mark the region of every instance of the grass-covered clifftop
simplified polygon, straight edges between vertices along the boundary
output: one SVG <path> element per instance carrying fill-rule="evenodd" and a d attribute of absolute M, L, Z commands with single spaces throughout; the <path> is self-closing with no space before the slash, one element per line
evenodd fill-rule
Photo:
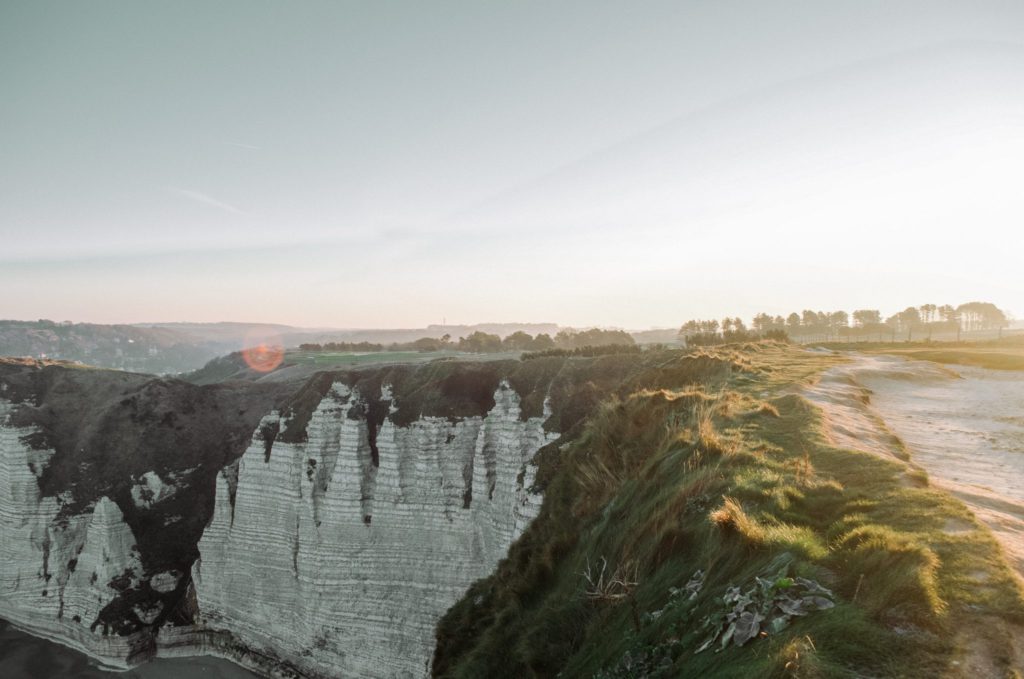
<path fill-rule="evenodd" d="M 924 360 L 945 364 L 962 365 L 1000 370 L 1024 371 L 1024 336 L 1018 334 L 999 339 L 980 341 L 950 342 L 881 342 L 859 343 L 827 343 L 819 345 L 825 348 L 875 354 L 889 354 L 901 356 L 909 359 Z"/>
<path fill-rule="evenodd" d="M 639 380 L 605 399 L 560 451 L 542 450 L 538 480 L 547 490 L 541 513 L 492 576 L 475 584 L 439 624 L 434 674 L 446 677 L 514 676 L 613 677 L 1020 677 L 1024 595 L 994 541 L 963 506 L 900 463 L 830 445 L 823 432 L 820 413 L 798 394 L 802 383 L 842 358 L 773 344 L 761 344 L 687 356 L 669 352 Z"/>

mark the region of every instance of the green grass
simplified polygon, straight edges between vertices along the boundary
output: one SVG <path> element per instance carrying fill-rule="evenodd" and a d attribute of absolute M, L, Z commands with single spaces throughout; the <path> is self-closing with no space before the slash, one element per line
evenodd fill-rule
<path fill-rule="evenodd" d="M 492 576 L 476 583 L 440 623 L 434 669 L 439 676 L 592 677 L 605 676 L 768 677 L 942 676 L 954 670 L 967 644 L 963 634 L 984 624 L 1014 635 L 1024 617 L 1024 597 L 989 532 L 979 528 L 964 506 L 946 494 L 905 483 L 905 465 L 860 452 L 836 449 L 824 440 L 818 411 L 790 389 L 839 359 L 768 344 L 701 352 L 702 359 L 676 358 L 661 367 L 679 374 L 703 361 L 721 361 L 734 367 L 716 374 L 704 369 L 690 388 L 646 390 L 606 402 L 556 458 L 544 456 L 539 476 L 549 478 L 541 513 Z M 729 585 L 746 585 L 783 556 L 792 559 L 792 574 L 815 579 L 836 591 L 838 606 L 800 619 L 782 632 L 718 652 L 693 653 L 707 634 L 699 621 L 721 607 L 720 598 Z M 612 570 L 635 573 L 638 584 L 628 599 L 605 603 L 588 598 L 583 571 L 603 558 Z M 683 606 L 668 606 L 670 587 L 682 587 L 699 568 L 708 572 L 701 596 Z M 952 517 L 970 529 L 951 533 L 943 530 Z M 654 621 L 643 614 L 663 611 Z"/>
<path fill-rule="evenodd" d="M 324 368 L 353 366 L 382 363 L 424 362 L 436 359 L 459 356 L 459 352 L 380 352 L 366 353 L 344 352 L 318 352 L 288 351 L 286 357 L 286 361 L 305 365 L 309 364 Z"/>
<path fill-rule="evenodd" d="M 450 359 L 457 358 L 461 361 L 477 361 L 500 360 L 518 357 L 520 352 L 506 352 L 486 354 L 473 354 L 456 351 L 419 352 L 415 351 L 391 351 L 363 353 L 359 352 L 311 352 L 295 350 L 289 350 L 285 357 L 285 363 L 309 365 L 327 369 L 380 364 L 423 363 L 441 359 Z"/>
<path fill-rule="evenodd" d="M 1002 339 L 974 342 L 968 342 L 862 343 L 828 343 L 819 346 L 839 350 L 851 350 L 865 353 L 898 355 L 917 360 L 925 360 L 945 364 L 952 364 L 993 369 L 1019 371 L 1024 370 L 1024 336 L 1014 335 Z"/>
<path fill-rule="evenodd" d="M 955 364 L 1002 370 L 1024 370 L 1024 348 L 1017 352 L 971 347 L 960 348 L 927 350 L 908 350 L 893 352 L 913 359 L 930 361 L 947 364 Z"/>

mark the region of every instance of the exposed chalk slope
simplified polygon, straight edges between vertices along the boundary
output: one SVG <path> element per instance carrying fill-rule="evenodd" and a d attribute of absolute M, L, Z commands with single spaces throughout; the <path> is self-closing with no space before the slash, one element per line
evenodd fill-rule
<path fill-rule="evenodd" d="M 556 437 L 541 427 L 547 415 L 521 420 L 519 395 L 504 381 L 494 394 L 494 406 L 485 416 L 459 418 L 423 417 L 404 427 L 385 419 L 376 431 L 363 415 L 372 399 L 394 409 L 386 384 L 379 393 L 364 395 L 337 381 L 313 412 L 307 427 L 308 440 L 300 443 L 273 441 L 270 434 L 288 426 L 277 413 L 265 418 L 236 469 L 227 469 L 217 480 L 216 511 L 199 544 L 200 558 L 192 569 L 202 626 L 230 631 L 239 643 L 317 676 L 395 677 L 428 675 L 436 622 L 472 582 L 488 574 L 540 508 L 540 497 L 530 492 L 535 469 L 529 462 L 539 448 Z"/>

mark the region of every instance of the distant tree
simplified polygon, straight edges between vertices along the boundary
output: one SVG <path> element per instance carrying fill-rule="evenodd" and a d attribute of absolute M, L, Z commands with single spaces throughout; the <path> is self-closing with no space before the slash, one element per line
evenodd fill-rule
<path fill-rule="evenodd" d="M 856 326 L 864 327 L 881 323 L 881 313 L 877 310 L 861 309 L 853 312 L 853 319 Z"/>
<path fill-rule="evenodd" d="M 458 343 L 459 350 L 474 353 L 493 353 L 501 351 L 502 347 L 502 340 L 498 335 L 475 331 L 469 335 L 460 339 Z"/>
<path fill-rule="evenodd" d="M 787 317 L 786 322 L 787 330 L 791 336 L 798 334 L 801 327 L 801 316 L 794 312 Z"/>
<path fill-rule="evenodd" d="M 897 334 L 902 328 L 901 315 L 898 313 L 890 316 L 885 319 L 885 325 L 891 334 L 890 340 L 894 342 Z"/>
<path fill-rule="evenodd" d="M 917 308 L 913 307 L 908 307 L 898 314 L 899 324 L 900 329 L 907 332 L 907 341 L 912 341 L 914 330 L 922 324 L 921 316 Z"/>
<path fill-rule="evenodd" d="M 406 346 L 401 346 L 402 350 L 407 348 L 421 352 L 432 352 L 444 350 L 449 345 L 441 338 L 422 337 L 418 339 Z"/>
<path fill-rule="evenodd" d="M 573 348 L 574 344 L 575 332 L 570 330 L 560 330 L 555 334 L 554 340 L 556 348 Z"/>
<path fill-rule="evenodd" d="M 828 315 L 829 331 L 830 335 L 838 337 L 848 330 L 849 322 L 849 315 L 844 311 L 835 311 Z"/>
<path fill-rule="evenodd" d="M 516 331 L 503 339 L 502 344 L 504 349 L 514 351 L 525 351 L 531 349 L 534 341 L 532 336 L 522 331 Z"/>
<path fill-rule="evenodd" d="M 539 333 L 532 341 L 530 347 L 530 351 L 544 351 L 556 348 L 554 340 L 546 333 Z"/>
<path fill-rule="evenodd" d="M 723 341 L 723 334 L 718 331 L 722 327 L 727 328 L 725 334 L 731 336 L 734 319 L 728 316 L 721 324 L 716 320 L 689 320 L 680 328 L 679 337 L 689 346 L 704 346 L 718 344 Z"/>
<path fill-rule="evenodd" d="M 755 332 L 749 332 L 741 317 L 726 317 L 722 323 L 722 329 L 721 340 L 724 342 L 742 342 L 760 339 L 760 334 Z M 710 342 L 714 337 L 707 337 Z"/>
<path fill-rule="evenodd" d="M 756 315 L 752 320 L 752 327 L 756 332 L 763 333 L 773 328 L 773 318 L 768 314 L 763 312 Z"/>
<path fill-rule="evenodd" d="M 968 302 L 957 307 L 957 311 L 961 318 L 967 330 L 985 330 L 998 329 L 1001 335 L 1001 330 L 1009 324 L 1006 314 L 993 304 L 985 302 Z"/>
<path fill-rule="evenodd" d="M 700 323 L 696 320 L 689 320 L 681 327 L 678 334 L 679 338 L 684 340 L 688 337 L 695 335 L 701 332 Z"/>
<path fill-rule="evenodd" d="M 936 304 L 923 304 L 919 309 L 922 320 L 925 323 L 932 323 L 938 308 Z"/>
<path fill-rule="evenodd" d="M 323 344 L 320 349 L 313 349 L 317 351 L 340 352 L 361 352 L 370 353 L 381 352 L 385 350 L 384 345 L 377 343 L 371 343 L 363 341 L 358 343 L 346 342 L 330 342 Z M 313 346 L 321 346 L 319 345 L 310 345 Z"/>
<path fill-rule="evenodd" d="M 564 330 L 557 333 L 554 339 L 556 347 L 564 349 L 570 349 L 616 345 L 632 345 L 636 342 L 629 333 L 621 330 L 607 330 L 595 328 L 582 331 L 572 331 Z"/>
<path fill-rule="evenodd" d="M 858 336 L 865 337 L 874 333 L 879 333 L 886 330 L 886 326 L 882 325 L 880 311 L 872 309 L 861 309 L 853 311 L 852 316 L 855 330 Z"/>

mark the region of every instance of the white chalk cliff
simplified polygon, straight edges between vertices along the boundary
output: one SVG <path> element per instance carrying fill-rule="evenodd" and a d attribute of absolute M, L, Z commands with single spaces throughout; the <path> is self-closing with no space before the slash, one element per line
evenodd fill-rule
<path fill-rule="evenodd" d="M 243 455 L 218 472 L 195 473 L 209 456 L 179 466 L 157 455 L 130 470 L 117 463 L 94 471 L 105 455 L 135 455 L 117 445 L 139 445 L 131 426 L 156 426 L 131 406 L 135 385 L 97 411 L 113 429 L 54 444 L 51 415 L 66 412 L 25 390 L 5 401 L 6 381 L 0 389 L 0 617 L 25 630 L 84 651 L 109 666 L 127 668 L 156 656 L 223 655 L 266 675 L 317 677 L 428 677 L 438 621 L 475 581 L 490 574 L 540 510 L 542 496 L 531 492 L 536 471 L 532 461 L 537 451 L 558 436 L 543 430 L 550 411 L 546 403 L 538 417 L 523 417 L 520 396 L 504 381 L 493 392 L 494 405 L 468 409 L 475 415 L 416 416 L 417 401 L 404 412 L 386 384 L 366 394 L 335 380 L 302 427 L 299 415 L 257 410 L 234 440 L 241 441 L 263 412 Z M 198 545 L 166 527 L 183 525 L 190 507 L 206 506 L 215 492 L 212 516 L 198 539 L 202 518 L 193 531 Z M 159 415 L 165 429 L 150 429 L 144 444 L 153 452 L 179 431 L 171 417 Z M 214 417 L 215 428 L 180 429 L 232 439 Z M 434 401 L 432 412 L 458 412 Z M 96 418 L 74 426 L 95 427 Z M 471 398 L 490 395 L 491 385 Z"/>
<path fill-rule="evenodd" d="M 489 574 L 539 510 L 541 497 L 530 493 L 535 467 L 529 462 L 539 448 L 554 438 L 541 427 L 545 417 L 521 419 L 519 395 L 503 382 L 494 395 L 495 405 L 485 416 L 456 419 L 424 417 L 400 428 L 386 419 L 375 432 L 362 414 L 366 399 L 392 399 L 386 385 L 379 394 L 362 394 L 337 381 L 311 415 L 305 443 L 270 442 L 264 434 L 288 426 L 276 413 L 265 418 L 237 467 L 225 469 L 217 479 L 215 513 L 201 539 L 193 576 L 199 615 L 197 629 L 211 638 L 224 631 L 250 656 L 270 658 L 312 677 L 421 677 L 429 675 L 436 623 L 474 581 Z"/>
<path fill-rule="evenodd" d="M 146 645 L 144 635 L 119 636 L 97 621 L 100 611 L 116 598 L 120 589 L 136 586 L 141 569 L 134 537 L 116 504 L 104 496 L 87 512 L 61 516 L 62 498 L 40 497 L 37 480 L 54 452 L 34 449 L 22 440 L 34 432 L 31 428 L 9 426 L 10 403 L 0 398 L 0 553 L 4 562 L 0 568 L 0 616 L 31 632 L 55 639 L 105 660 L 110 665 L 127 667 Z M 152 611 L 140 610 L 140 618 L 154 615 Z"/>

